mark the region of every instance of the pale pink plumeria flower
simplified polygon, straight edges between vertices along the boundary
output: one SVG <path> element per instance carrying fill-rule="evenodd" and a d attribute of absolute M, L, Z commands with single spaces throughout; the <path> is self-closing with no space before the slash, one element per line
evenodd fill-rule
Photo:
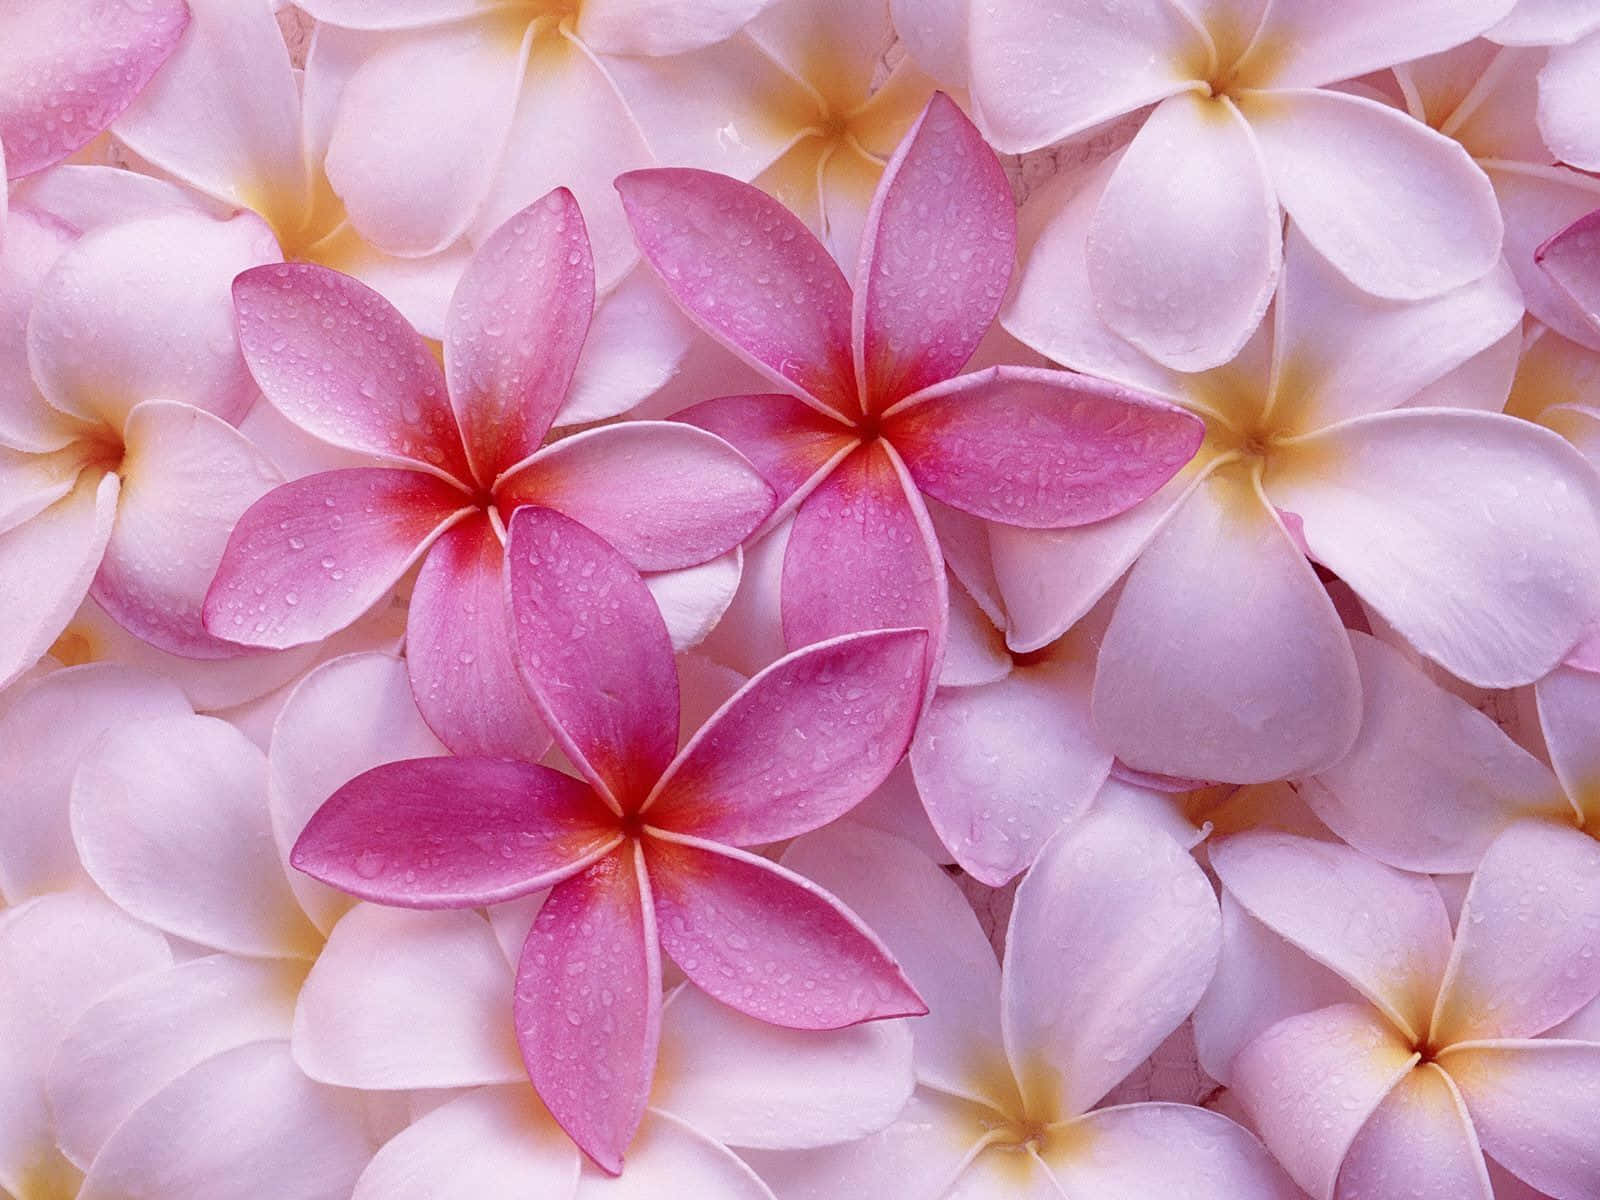
<path fill-rule="evenodd" d="M 515 1028 L 530 1078 L 559 1125 L 605 1170 L 617 1173 L 646 1103 L 659 1035 L 662 950 L 710 995 L 759 1019 L 794 1028 L 827 1029 L 925 1010 L 891 959 L 858 919 L 826 894 L 739 847 L 784 840 L 836 818 L 878 785 L 904 752 L 921 700 L 927 632 L 906 630 L 853 635 L 794 653 L 751 681 L 677 754 L 679 689 L 666 630 L 643 582 L 622 556 L 587 528 L 551 509 L 527 504 L 513 516 L 506 568 L 519 661 L 540 714 L 583 779 L 525 762 L 471 758 L 416 759 L 369 771 L 335 792 L 301 833 L 291 860 L 301 871 L 359 897 L 414 908 L 471 908 L 553 887 L 522 950 L 516 979 Z"/>
<path fill-rule="evenodd" d="M 157 204 L 147 213 L 123 196 L 108 205 L 135 214 L 84 234 L 41 212 L 19 208 L 14 212 L 0 270 L 0 376 L 0 470 L 6 499 L 0 505 L 0 603 L 8 615 L 0 643 L 0 684 L 18 675 L 51 647 L 89 591 L 113 618 L 138 636 L 172 653 L 209 660 L 238 656 L 239 648 L 204 632 L 199 606 L 229 530 L 242 512 L 282 478 L 274 464 L 234 427 L 256 397 L 234 333 L 229 288 L 234 273 L 279 257 L 269 230 L 251 214 L 220 221 L 190 209 Z"/>
<path fill-rule="evenodd" d="M 1600 350 L 1600 344 L 1595 344 L 1600 337 L 1600 207 L 1596 207 L 1553 235 L 1536 250 L 1535 259 L 1539 267 L 1572 305 L 1580 321 L 1579 339 L 1592 349 Z"/>
<path fill-rule="evenodd" d="M 1264 315 L 1274 291 L 1282 257 L 1282 211 L 1350 281 L 1371 294 L 1398 300 L 1434 297 L 1483 276 L 1499 256 L 1503 224 L 1488 181 L 1457 144 L 1379 102 L 1325 86 L 1456 45 L 1486 29 L 1511 8 L 1512 0 L 1351 0 L 1335 5 L 1316 0 L 1214 0 L 1194 6 L 1167 0 L 1041 5 L 1024 0 L 974 4 L 969 37 L 974 101 L 988 135 L 1003 152 L 1031 151 L 1154 103 L 1111 178 L 1089 226 L 1086 281 L 1108 326 L 1170 368 L 1193 371 L 1217 367 L 1236 355 Z"/>
<path fill-rule="evenodd" d="M 1592 100 L 1600 73 L 1600 6 L 1589 1 L 1573 5 L 1572 20 L 1561 30 L 1562 36 L 1547 39 L 1562 44 L 1552 45 L 1545 65 L 1538 71 L 1538 124 L 1548 145 L 1562 163 L 1590 172 L 1600 170 L 1600 135 L 1593 126 Z"/>
<path fill-rule="evenodd" d="M 178 45 L 191 18 L 185 0 L 56 0 L 47 4 L 8 4 L 0 15 L 0 45 L 7 47 L 0 68 L 0 189 L 0 238 L 5 234 L 8 184 L 63 160 L 98 136 L 145 87 Z"/>
<path fill-rule="evenodd" d="M 1486 36 L 1504 45 L 1556 46 L 1569 44 L 1600 28 L 1600 3 L 1595 0 L 1519 0 L 1500 22 L 1489 29 Z"/>
<path fill-rule="evenodd" d="M 591 316 L 594 286 L 584 222 L 570 193 L 558 190 L 509 221 L 477 254 L 454 294 L 442 369 L 417 334 L 383 298 L 349 277 L 307 263 L 247 272 L 233 284 L 242 345 L 254 376 L 270 402 L 315 436 L 384 464 L 315 474 L 278 488 L 246 512 L 231 537 L 206 602 L 206 622 L 217 634 L 248 645 L 282 647 L 319 640 L 357 619 L 421 558 L 408 618 L 407 657 L 418 702 L 433 728 L 457 752 L 537 758 L 549 742 L 514 670 L 502 574 L 505 521 L 516 506 L 533 501 L 560 509 L 614 541 L 641 570 L 660 572 L 696 566 L 734 548 L 771 510 L 771 490 L 737 452 L 709 433 L 668 422 L 634 422 L 598 428 L 543 445 L 566 392 Z"/>
<path fill-rule="evenodd" d="M 1502 414 L 1523 306 L 1506 267 L 1430 302 L 1381 301 L 1354 288 L 1291 226 L 1275 310 L 1235 361 L 1210 372 L 1183 375 L 1153 362 L 1102 324 L 1084 292 L 1086 231 L 1113 164 L 1097 166 L 1045 231 L 1060 273 L 1026 275 L 1001 319 L 1024 341 L 1063 363 L 1164 394 L 1207 419 L 1208 439 L 1188 469 L 1148 503 L 1113 521 L 1082 530 L 1031 531 L 991 525 L 990 544 L 1014 650 L 1046 646 L 1126 577 L 1101 645 L 1094 694 L 1095 720 L 1114 753 L 1135 769 L 1182 777 L 1246 783 L 1297 777 L 1328 767 L 1348 749 L 1360 724 L 1360 685 L 1344 624 L 1310 560 L 1330 570 L 1410 645 L 1463 680 L 1487 688 L 1531 683 L 1560 662 L 1600 613 L 1600 481 L 1579 453 L 1553 433 Z"/>
<path fill-rule="evenodd" d="M 903 841 L 845 823 L 797 841 L 783 862 L 843 896 L 878 927 L 928 1001 L 931 1013 L 912 1024 L 919 1087 L 898 1121 L 880 1134 L 843 1147 L 750 1157 L 781 1200 L 826 1200 L 841 1196 L 892 1196 L 899 1200 L 1057 1200 L 1061 1197 L 1183 1196 L 1201 1200 L 1291 1200 L 1290 1184 L 1251 1135 L 1218 1113 L 1180 1104 L 1146 1103 L 1094 1107 L 1186 1018 L 1211 978 L 1221 940 L 1217 902 L 1203 873 L 1182 847 L 1153 826 L 1124 814 L 1098 813 L 1054 837 L 1017 890 L 1001 966 L 966 900 L 945 874 Z"/>
<path fill-rule="evenodd" d="M 1259 832 L 1225 839 L 1211 846 L 1211 863 L 1224 884 L 1225 947 L 1216 980 L 1197 1013 L 1197 1034 L 1267 1145 L 1314 1200 L 1406 1195 L 1488 1199 L 1524 1193 L 1492 1186 L 1484 1155 L 1518 1180 L 1555 1200 L 1583 1200 L 1600 1190 L 1600 1170 L 1593 1153 L 1600 1121 L 1589 1099 L 1600 1086 L 1600 1043 L 1562 1025 L 1600 994 L 1600 844 L 1571 828 L 1532 819 L 1510 826 L 1490 847 L 1473 875 L 1454 928 L 1441 890 L 1430 878 L 1399 872 L 1340 844 Z"/>
<path fill-rule="evenodd" d="M 678 417 L 729 439 L 761 469 L 780 496 L 779 515 L 795 512 L 783 564 L 782 623 L 790 647 L 862 628 L 926 627 L 935 635 L 932 669 L 940 660 L 947 606 L 943 557 L 922 493 L 986 519 L 1046 527 L 1097 521 L 1122 512 L 1160 487 L 1193 455 L 1200 432 L 1188 415 L 1123 386 L 1062 372 L 1007 366 L 958 376 L 992 322 L 1011 276 L 1015 210 L 1000 164 L 955 103 L 939 93 L 898 149 L 876 193 L 853 290 L 828 254 L 799 220 L 758 189 L 723 176 L 684 168 L 626 174 L 616 182 L 644 253 L 690 316 L 779 387 L 784 394 L 726 396 L 693 406 Z"/>

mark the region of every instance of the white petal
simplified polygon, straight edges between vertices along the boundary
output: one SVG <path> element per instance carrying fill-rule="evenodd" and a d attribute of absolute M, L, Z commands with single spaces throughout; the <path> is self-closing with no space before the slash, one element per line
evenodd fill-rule
<path fill-rule="evenodd" d="M 668 383 L 696 335 L 693 327 L 665 292 L 654 273 L 642 265 L 632 270 L 598 302 L 565 400 L 555 419 L 557 426 L 585 424 L 622 414 Z"/>
<path fill-rule="evenodd" d="M 645 582 L 662 613 L 675 651 L 681 652 L 697 646 L 707 638 L 728 609 L 738 589 L 743 569 L 743 547 L 736 547 L 727 553 L 697 566 L 671 571 L 651 573 L 645 576 Z"/>

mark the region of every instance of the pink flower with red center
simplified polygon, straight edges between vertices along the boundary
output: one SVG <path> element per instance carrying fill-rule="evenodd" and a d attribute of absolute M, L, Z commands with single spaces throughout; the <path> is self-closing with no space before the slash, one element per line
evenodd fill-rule
<path fill-rule="evenodd" d="M 592 429 L 545 445 L 573 373 L 594 306 L 594 276 L 584 224 L 573 196 L 559 188 L 506 223 L 479 250 L 453 295 L 441 368 L 422 338 L 386 300 L 351 278 L 308 263 L 242 273 L 234 285 L 241 344 L 254 377 L 269 400 L 304 429 L 329 443 L 372 456 L 378 465 L 321 472 L 276 489 L 247 511 L 234 531 L 205 604 L 207 628 L 246 645 L 282 647 L 316 641 L 349 624 L 385 595 L 418 558 L 424 558 L 411 600 L 406 653 L 417 702 L 430 726 L 456 752 L 535 757 L 548 743 L 512 662 L 509 620 L 502 588 L 505 524 L 515 507 L 532 502 L 560 510 L 604 536 L 641 571 L 667 571 L 703 563 L 737 546 L 772 508 L 772 491 L 739 453 L 713 435 L 675 423 L 639 421 Z"/>
<path fill-rule="evenodd" d="M 695 405 L 679 418 L 725 437 L 751 458 L 780 495 L 780 512 L 796 511 L 783 568 L 782 621 L 791 647 L 862 628 L 926 627 L 941 641 L 947 606 L 942 555 L 922 494 L 987 520 L 1030 527 L 1060 527 L 1097 521 L 1125 511 L 1169 480 L 1197 451 L 1203 431 L 1187 414 L 1130 388 L 1058 371 L 1004 366 L 958 376 L 992 322 L 1012 274 L 1016 227 L 1011 193 L 1000 165 L 965 115 L 944 95 L 936 95 L 890 161 L 868 217 L 854 291 L 825 249 L 796 217 L 762 191 L 724 176 L 690 169 L 654 169 L 621 176 L 616 182 L 643 252 L 691 318 L 784 390 L 782 394 L 727 396 Z"/>
<path fill-rule="evenodd" d="M 525 943 L 517 971 L 515 1018 L 520 1047 L 532 1081 L 556 1120 L 604 1169 L 618 1172 L 650 1090 L 660 1023 L 662 950 L 705 992 L 747 1015 L 793 1029 L 827 1029 L 927 1011 L 883 945 L 830 894 L 743 848 L 779 842 L 829 823 L 877 788 L 906 750 L 920 706 L 928 634 L 923 629 L 875 631 L 844 636 L 785 656 L 738 691 L 678 753 L 678 682 L 665 625 L 642 579 L 620 554 L 584 526 L 550 509 L 526 505 L 512 518 L 507 575 L 519 663 L 540 713 L 582 779 L 527 762 L 469 758 L 417 758 L 374 768 L 339 789 L 306 825 L 290 861 L 311 876 L 370 901 L 416 908 L 473 908 L 553 887 Z"/>

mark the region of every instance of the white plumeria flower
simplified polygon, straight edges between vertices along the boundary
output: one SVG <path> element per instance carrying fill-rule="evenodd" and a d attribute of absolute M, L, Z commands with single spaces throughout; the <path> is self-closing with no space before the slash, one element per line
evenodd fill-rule
<path fill-rule="evenodd" d="M 1195 1200 L 1290 1200 L 1293 1188 L 1250 1134 L 1217 1113 L 1181 1104 L 1140 1103 L 1094 1108 L 1185 1019 L 1212 976 L 1221 939 L 1217 904 L 1205 876 L 1185 851 L 1161 831 L 1125 813 L 1099 813 L 1052 839 L 1015 894 L 1002 969 L 970 908 L 949 879 L 905 842 L 844 823 L 808 836 L 792 846 L 784 861 L 846 898 L 880 932 L 929 1004 L 930 1014 L 913 1022 L 918 1089 L 900 1119 L 881 1133 L 848 1146 L 751 1157 L 781 1200 L 820 1200 L 841 1196 L 893 1196 L 900 1200 L 1058 1200 L 1062 1195 L 1129 1198 L 1162 1195 Z"/>

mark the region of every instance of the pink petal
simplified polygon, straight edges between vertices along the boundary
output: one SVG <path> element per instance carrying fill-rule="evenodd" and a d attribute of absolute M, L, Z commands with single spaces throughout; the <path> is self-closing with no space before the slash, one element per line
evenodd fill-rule
<path fill-rule="evenodd" d="M 55 408 L 121 430 L 128 413 L 140 402 L 154 398 L 192 404 L 231 422 L 240 419 L 257 394 L 235 337 L 228 289 L 238 273 L 280 257 L 269 228 L 256 215 L 244 212 L 223 222 L 192 211 L 170 211 L 110 225 L 84 236 L 60 257 L 35 297 L 28 325 L 28 355 L 39 390 Z"/>
<path fill-rule="evenodd" d="M 1272 930 L 1348 981 L 1416 1040 L 1424 1037 L 1450 952 L 1452 936 L 1449 915 L 1435 885 L 1429 879 L 1396 871 L 1344 846 L 1284 834 L 1257 832 L 1226 838 L 1211 845 L 1211 863 L 1230 895 Z"/>
<path fill-rule="evenodd" d="M 504 587 L 505 549 L 486 515 L 478 512 L 446 532 L 430 549 L 417 576 L 407 616 L 407 664 L 418 708 L 430 727 L 455 754 L 538 760 L 552 741 L 517 671 L 509 607 Z"/>
<path fill-rule="evenodd" d="M 1550 760 L 1569 797 L 1579 806 L 1587 822 L 1600 818 L 1600 673 L 1563 666 L 1542 679 L 1536 687 L 1539 720 Z"/>
<path fill-rule="evenodd" d="M 780 516 L 810 493 L 808 485 L 857 443 L 851 427 L 786 394 L 720 396 L 694 405 L 675 414 L 672 418 L 702 428 L 724 439 L 748 458 L 776 493 Z"/>
<path fill-rule="evenodd" d="M 642 1117 L 654 1069 L 661 1019 L 661 975 L 656 923 L 643 853 L 629 844 L 553 889 L 534 922 L 518 964 L 514 1011 L 518 1040 L 534 1086 L 558 1123 L 586 1154 L 612 1175 L 621 1172 L 623 1156 Z"/>
<path fill-rule="evenodd" d="M 202 604 L 231 532 L 244 512 L 282 479 L 269 460 L 235 428 L 199 408 L 157 400 L 140 404 L 130 413 L 124 431 L 125 455 L 119 471 L 122 485 L 116 521 L 94 587 L 95 598 L 120 625 L 157 647 L 191 658 L 227 658 L 240 654 L 239 647 L 206 632 L 201 621 Z"/>
<path fill-rule="evenodd" d="M 1522 1042 L 1506 1041 L 1449 1051 L 1439 1062 L 1461 1089 L 1485 1150 L 1499 1163 L 1544 1194 L 1569 1200 L 1600 1194 L 1600 1167 L 1593 1150 L 1600 1135 L 1600 1109 L 1592 1102 L 1600 1083 L 1600 1044 L 1544 1039 Z"/>
<path fill-rule="evenodd" d="M 759 1020 L 789 1028 L 827 1030 L 884 1018 L 923 1014 L 928 1010 L 880 940 L 852 913 L 818 885 L 755 855 L 676 834 L 650 837 L 644 842 L 662 948 L 695 984 L 720 1001 Z"/>
<path fill-rule="evenodd" d="M 1341 1163 L 1368 1119 L 1394 1087 L 1413 1067 L 1417 1055 L 1384 1018 L 1367 1005 L 1339 1004 L 1281 1021 L 1247 1046 L 1234 1061 L 1232 1090 L 1247 1112 L 1264 1143 L 1300 1186 L 1318 1200 L 1332 1200 Z"/>
<path fill-rule="evenodd" d="M 1001 886 L 1030 866 L 1049 837 L 1087 809 L 1111 769 L 1112 757 L 1094 732 L 1089 713 L 1092 660 L 1068 656 L 1016 668 L 1000 681 L 975 687 L 941 688 L 919 729 L 910 757 L 919 794 L 942 841 L 968 873 L 990 886 Z"/>
<path fill-rule="evenodd" d="M 1449 1073 L 1431 1062 L 1407 1073 L 1371 1115 L 1350 1146 L 1339 1175 L 1338 1200 L 1359 1200 L 1363 1197 L 1403 1196 L 1417 1200 L 1495 1200 L 1493 1191 L 1471 1119 Z"/>
<path fill-rule="evenodd" d="M 743 846 L 778 842 L 822 826 L 848 811 L 879 786 L 906 751 L 921 707 L 928 634 L 921 629 L 849 635 L 792 652 L 757 675 L 703 725 L 668 768 L 644 808 L 651 824 L 712 840 Z"/>
<path fill-rule="evenodd" d="M 884 434 L 904 460 L 917 485 L 942 502 L 979 517 L 1006 524 L 1045 528 L 1087 524 L 1117 515 L 1152 495 L 1193 458 L 1204 436 L 1203 422 L 1178 407 L 1113 383 L 1071 373 L 1019 367 L 997 367 L 953 379 L 919 394 L 884 419 Z"/>
<path fill-rule="evenodd" d="M 850 349 L 851 295 L 848 283 L 825 249 L 793 214 L 755 187 L 709 172 L 688 169 L 658 169 L 627 173 L 616 183 L 641 250 L 690 317 L 725 345 L 776 382 L 843 416 L 860 411 Z"/>
<path fill-rule="evenodd" d="M 1095 722 L 1112 750 L 1134 768 L 1163 774 L 1239 782 L 1266 782 L 1330 766 L 1348 749 L 1360 726 L 1360 685 L 1344 629 L 1320 581 L 1278 521 L 1244 477 L 1214 474 L 1173 513 L 1129 573 L 1101 647 L 1094 696 Z"/>
<path fill-rule="evenodd" d="M 1589 322 L 1600 328 L 1600 208 L 1579 219 L 1550 238 L 1535 250 L 1535 260 L 1545 273 L 1573 303 Z"/>
<path fill-rule="evenodd" d="M 673 570 L 704 563 L 743 542 L 772 512 L 774 492 L 740 453 L 710 433 L 673 422 L 630 421 L 585 431 L 559 441 L 537 455 L 495 490 L 503 511 L 524 502 L 560 511 L 604 538 L 641 571 Z"/>
<path fill-rule="evenodd" d="M 1272 297 L 1281 264 L 1282 216 L 1257 140 L 1232 100 L 1189 91 L 1160 102 L 1113 171 L 1086 232 L 1085 264 L 1097 311 L 1104 324 L 1169 368 L 1186 371 L 1206 370 L 1231 360 L 1251 337 Z"/>
<path fill-rule="evenodd" d="M 1558 333 L 1593 349 L 1600 349 L 1600 328 L 1538 261 L 1538 250 L 1553 236 L 1600 206 L 1600 179 L 1566 168 L 1538 168 L 1524 171 L 1497 170 L 1492 180 L 1506 225 L 1502 254 L 1516 277 L 1529 313 Z"/>
<path fill-rule="evenodd" d="M 1016 209 L 1004 171 L 976 129 L 949 97 L 937 92 L 891 159 L 867 217 L 858 270 L 853 319 L 859 373 L 869 406 L 879 412 L 906 396 L 957 374 L 994 320 L 1011 275 L 1015 251 Z"/>
<path fill-rule="evenodd" d="M 942 556 L 926 510 L 902 462 L 887 443 L 879 439 L 856 450 L 829 474 L 797 510 L 784 559 L 781 608 L 785 640 L 792 648 L 845 633 L 877 628 L 927 628 L 934 639 L 928 656 L 930 672 L 937 670 L 948 603 Z"/>
<path fill-rule="evenodd" d="M 245 273 L 234 281 L 233 292 L 241 347 L 257 384 L 270 402 L 299 426 L 332 445 L 389 460 L 439 470 L 465 481 L 472 477 L 448 399 L 444 373 L 422 339 L 386 299 L 353 278 L 310 263 L 291 263 Z"/>
<path fill-rule="evenodd" d="M 618 552 L 587 528 L 556 511 L 528 504 L 513 514 L 507 556 L 510 595 L 520 670 L 545 722 L 569 758 L 619 811 L 630 811 L 642 802 L 677 751 L 678 689 L 670 641 L 657 606 L 637 573 Z"/>
<path fill-rule="evenodd" d="M 43 401 L 31 375 L 27 357 L 27 325 L 34 299 L 53 266 L 76 239 L 72 227 L 52 216 L 14 207 L 7 222 L 0 210 L 0 445 L 40 454 L 67 446 L 78 433 L 77 423 Z"/>
<path fill-rule="evenodd" d="M 719 1200 L 770 1200 L 772 1193 L 759 1176 L 731 1150 L 672 1114 L 652 1105 L 630 1149 L 627 1172 L 615 1180 L 586 1169 L 580 1175 L 573 1200 L 655 1200 L 678 1193 L 687 1196 L 715 1197 Z"/>
<path fill-rule="evenodd" d="M 122 112 L 171 55 L 190 20 L 184 0 L 164 0 L 136 5 L 90 0 L 63 0 L 43 6 L 8 6 L 0 18 L 0 43 L 6 46 L 5 61 L 0 67 L 0 141 L 4 141 L 6 179 L 20 178 L 61 160 L 92 140 Z"/>
<path fill-rule="evenodd" d="M 246 644 L 281 648 L 318 640 L 350 624 L 383 597 L 442 530 L 468 514 L 466 494 L 433 476 L 410 470 L 355 468 L 308 476 L 275 489 L 246 510 L 230 537 L 204 605 L 205 627 L 218 636 Z"/>
<path fill-rule="evenodd" d="M 1471 872 L 1494 839 L 1516 819 L 1531 815 L 1570 819 L 1572 809 L 1550 769 L 1509 738 L 1493 720 L 1437 684 L 1396 650 L 1369 636 L 1352 633 L 1351 642 L 1361 674 L 1364 711 L 1361 731 L 1348 754 L 1332 767 L 1299 784 L 1301 796 L 1330 829 L 1355 848 L 1403 870 L 1449 874 Z"/>
<path fill-rule="evenodd" d="M 1600 485 L 1582 454 L 1552 432 L 1501 414 L 1417 408 L 1359 417 L 1300 440 L 1269 473 L 1265 487 L 1275 503 L 1301 515 L 1309 549 L 1416 648 L 1462 679 L 1487 687 L 1509 687 L 1532 681 L 1554 667 L 1600 614 Z"/>
<path fill-rule="evenodd" d="M 361 899 L 416 908 L 479 907 L 524 895 L 567 879 L 618 845 L 618 833 L 587 785 L 546 766 L 504 760 L 442 757 L 406 760 L 374 767 L 344 785 L 325 802 L 300 834 L 290 858 L 291 866 Z"/>
<path fill-rule="evenodd" d="M 477 480 L 486 485 L 537 451 L 565 398 L 594 309 L 594 267 L 583 217 L 569 190 L 558 188 L 513 216 L 477 249 L 452 297 L 445 340 L 445 363 L 450 396 Z"/>
<path fill-rule="evenodd" d="M 1532 1037 L 1566 1019 L 1600 993 L 1600 844 L 1572 828 L 1531 820 L 1515 824 L 1490 847 L 1474 875 L 1461 912 L 1454 951 L 1434 1016 L 1431 1038 L 1438 1046 L 1471 1039 Z"/>
<path fill-rule="evenodd" d="M 1586 115 L 1590 93 L 1589 85 L 1600 62 L 1600 38 L 1593 35 L 1597 17 L 1591 12 L 1586 14 L 1590 25 L 1587 35 L 1570 44 L 1553 48 L 1545 65 L 1538 75 L 1538 125 L 1544 141 L 1559 162 L 1590 172 L 1600 168 L 1600 139 Z"/>
<path fill-rule="evenodd" d="M 662 56 L 675 55 L 723 41 L 736 33 L 772 0 L 658 0 L 642 7 L 627 0 L 593 0 L 583 8 L 577 34 L 598 52 L 610 54 Z"/>
<path fill-rule="evenodd" d="M 1002 988 L 1002 1021 L 1006 1054 L 1030 1113 L 1044 1120 L 1065 1120 L 1085 1113 L 1178 1027 L 1198 1003 L 1215 968 L 1220 946 L 1220 919 L 1216 899 L 1203 872 L 1184 848 L 1150 824 L 1121 814 L 1095 813 L 1052 838 L 1018 889 L 1008 929 Z"/>

